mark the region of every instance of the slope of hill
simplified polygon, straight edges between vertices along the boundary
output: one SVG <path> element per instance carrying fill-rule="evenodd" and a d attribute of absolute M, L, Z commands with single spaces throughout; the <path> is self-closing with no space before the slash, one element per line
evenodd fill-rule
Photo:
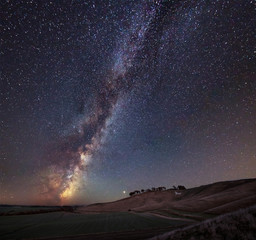
<path fill-rule="evenodd" d="M 167 214 L 172 215 L 181 215 L 187 213 L 200 213 L 217 215 L 229 212 L 255 204 L 256 200 L 256 179 L 246 179 L 242 180 L 219 182 L 185 190 L 168 190 L 160 192 L 147 192 L 113 202 L 95 204 L 84 207 L 78 209 L 78 211 L 82 213 L 93 212 L 108 212 L 123 211 L 150 212 L 158 210 L 163 210 Z"/>
<path fill-rule="evenodd" d="M 183 240 L 206 239 L 225 239 L 234 240 L 238 239 L 255 240 L 256 238 L 256 204 L 255 206 L 245 209 L 240 210 L 214 218 L 214 219 L 207 220 L 201 223 L 180 229 L 152 238 L 151 240 Z"/>

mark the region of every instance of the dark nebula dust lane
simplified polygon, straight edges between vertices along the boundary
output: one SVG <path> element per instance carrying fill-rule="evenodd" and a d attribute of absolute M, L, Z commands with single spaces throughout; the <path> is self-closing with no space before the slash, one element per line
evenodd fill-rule
<path fill-rule="evenodd" d="M 130 1 L 126 2 L 106 1 L 67 1 L 59 2 L 47 1 L 43 3 L 22 0 L 16 3 L 4 1 L 0 10 L 3 16 L 1 46 L 1 136 L 0 189 L 3 193 L 0 202 L 8 203 L 69 204 L 111 200 L 126 196 L 122 193 L 133 189 L 162 185 L 171 186 L 178 183 L 190 186 L 221 180 L 255 177 L 256 159 L 255 142 L 256 118 L 255 39 L 255 5 L 249 1 L 217 1 L 209 3 L 202 1 Z"/>

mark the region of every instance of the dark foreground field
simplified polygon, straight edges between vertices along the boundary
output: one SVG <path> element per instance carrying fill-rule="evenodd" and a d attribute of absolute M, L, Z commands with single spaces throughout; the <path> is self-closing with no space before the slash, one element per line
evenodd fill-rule
<path fill-rule="evenodd" d="M 81 214 L 62 212 L 55 212 L 53 213 L 47 213 L 27 215 L 5 216 L 0 216 L 0 239 L 20 239 L 43 238 L 48 238 L 59 237 L 59 238 L 82 235 L 80 239 L 113 239 L 117 238 L 122 239 L 134 239 L 140 239 L 139 236 L 143 238 L 147 237 L 151 237 L 162 232 L 165 232 L 187 224 L 187 221 L 173 220 L 145 214 L 125 213 L 83 214 Z M 94 235 L 83 236 L 87 234 L 92 234 Z"/>

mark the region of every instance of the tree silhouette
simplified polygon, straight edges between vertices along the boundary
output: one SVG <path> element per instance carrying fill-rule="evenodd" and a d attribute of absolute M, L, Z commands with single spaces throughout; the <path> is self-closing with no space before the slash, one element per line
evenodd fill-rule
<path fill-rule="evenodd" d="M 129 195 L 132 196 L 136 193 L 134 192 L 130 192 Z"/>
<path fill-rule="evenodd" d="M 166 188 L 164 187 L 158 187 L 157 190 L 160 191 L 166 190 Z"/>

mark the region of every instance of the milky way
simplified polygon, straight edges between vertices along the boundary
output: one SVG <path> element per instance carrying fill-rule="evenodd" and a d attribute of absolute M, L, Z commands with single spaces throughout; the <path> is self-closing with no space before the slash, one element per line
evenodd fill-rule
<path fill-rule="evenodd" d="M 114 57 L 114 63 L 111 67 L 95 98 L 95 105 L 90 116 L 81 121 L 78 132 L 69 136 L 65 136 L 63 140 L 54 151 L 53 159 L 57 159 L 57 163 L 49 168 L 54 170 L 42 177 L 42 184 L 45 189 L 44 193 L 49 198 L 53 197 L 62 200 L 72 196 L 80 184 L 81 178 L 85 173 L 84 172 L 88 167 L 93 157 L 93 153 L 99 149 L 107 130 L 107 122 L 111 117 L 121 94 L 127 94 L 139 83 L 133 82 L 134 76 L 134 72 L 137 73 L 139 68 L 149 64 L 154 60 L 157 50 L 158 41 L 156 40 L 157 36 L 161 35 L 160 30 L 163 25 L 163 20 L 168 13 L 173 14 L 170 10 L 175 8 L 173 3 L 167 2 L 165 3 L 151 3 L 137 6 L 136 11 L 130 18 L 131 25 L 126 31 L 116 51 Z M 59 156 L 56 156 L 56 149 Z M 154 43 L 150 43 L 153 39 Z"/>
<path fill-rule="evenodd" d="M 1 202 L 10 203 L 69 204 L 111 200 L 123 197 L 123 191 L 162 185 L 184 184 L 190 186 L 221 180 L 255 177 L 256 162 L 255 139 L 256 96 L 255 71 L 255 18 L 253 1 L 217 1 L 210 3 L 203 1 L 130 1 L 126 2 L 108 1 L 66 1 L 60 2 L 46 1 L 40 4 L 35 1 L 21 1 L 17 3 L 5 1 L 0 9 L 4 17 L 1 41 L 1 85 L 1 158 Z"/>

